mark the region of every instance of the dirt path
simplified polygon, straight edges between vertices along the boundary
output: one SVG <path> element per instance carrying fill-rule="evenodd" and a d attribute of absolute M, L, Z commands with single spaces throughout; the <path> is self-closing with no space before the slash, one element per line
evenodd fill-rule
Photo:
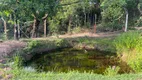
<path fill-rule="evenodd" d="M 64 35 L 60 35 L 59 38 L 69 38 L 82 37 L 86 36 L 91 37 L 95 37 L 100 38 L 107 37 L 116 36 L 120 34 L 121 33 L 123 32 L 121 31 L 117 31 L 113 32 L 108 32 L 94 33 L 88 32 L 75 34 L 70 35 L 68 34 Z"/>

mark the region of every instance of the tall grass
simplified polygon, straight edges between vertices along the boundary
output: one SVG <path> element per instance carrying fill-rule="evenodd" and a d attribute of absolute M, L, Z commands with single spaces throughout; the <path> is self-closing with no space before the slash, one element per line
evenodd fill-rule
<path fill-rule="evenodd" d="M 117 53 L 121 58 L 121 59 L 127 63 L 135 72 L 142 72 L 142 32 L 138 31 L 132 31 L 125 33 L 117 37 L 114 41 L 114 43 L 113 41 L 115 48 L 116 46 Z"/>
<path fill-rule="evenodd" d="M 126 33 L 124 33 L 122 34 L 115 39 L 114 42 L 113 41 L 115 48 L 116 46 L 117 53 L 122 54 L 120 53 L 136 50 L 134 51 L 141 52 L 142 52 L 142 35 L 141 37 L 142 33 L 139 31 L 130 31 Z"/>
<path fill-rule="evenodd" d="M 105 70 L 104 75 L 110 76 L 114 76 L 118 74 L 118 72 L 120 69 L 120 67 L 116 66 L 111 66 L 113 67 L 110 66 Z"/>

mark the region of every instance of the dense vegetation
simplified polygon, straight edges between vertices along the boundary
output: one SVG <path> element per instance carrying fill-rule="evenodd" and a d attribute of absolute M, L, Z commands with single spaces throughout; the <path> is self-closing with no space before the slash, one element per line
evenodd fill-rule
<path fill-rule="evenodd" d="M 90 0 L 44 0 L 40 1 L 30 0 L 27 1 L 23 0 L 1 0 L 0 3 L 0 19 L 1 17 L 0 24 L 1 37 L 3 37 L 3 39 L 12 39 L 10 38 L 19 39 L 20 37 L 24 38 L 48 36 L 46 35 L 63 34 L 67 33 L 79 32 L 82 28 L 93 29 L 93 25 L 97 25 L 97 30 L 100 31 L 110 31 L 119 30 L 123 28 L 126 32 L 127 31 L 127 26 L 129 26 L 128 28 L 134 28 L 131 26 L 140 26 L 142 25 L 141 21 L 142 8 L 142 4 L 141 0 Z M 13 34 L 15 35 L 13 37 L 12 33 Z"/>
<path fill-rule="evenodd" d="M 20 40 L 24 42 L 27 42 L 27 46 L 20 50 L 15 53 L 16 55 L 11 61 L 15 63 L 7 62 L 9 64 L 0 64 L 0 66 L 9 66 L 13 69 L 8 72 L 7 70 L 5 74 L 1 75 L 6 77 L 6 74 L 13 74 L 11 79 L 32 80 L 48 80 L 46 79 L 53 80 L 57 79 L 66 80 L 91 80 L 95 79 L 102 80 L 121 80 L 119 79 L 126 80 L 141 79 L 142 65 L 142 30 L 137 31 L 134 29 L 140 29 L 142 25 L 142 0 L 0 0 L 0 40 L 12 40 L 10 39 Z M 78 71 L 70 71 L 66 73 L 62 72 L 37 72 L 33 69 L 29 67 L 23 67 L 23 62 L 28 60 L 27 57 L 31 56 L 29 59 L 35 55 L 43 52 L 44 51 L 48 51 L 67 47 L 71 47 L 77 49 L 83 49 L 87 54 L 87 50 L 91 49 L 100 51 L 110 55 L 103 55 L 106 57 L 116 57 L 116 59 L 121 60 L 118 62 L 123 62 L 133 70 L 128 74 L 118 74 L 121 66 L 114 65 L 104 69 L 104 73 L 100 75 L 92 72 L 87 72 L 81 73 Z M 58 35 L 65 34 L 75 34 L 79 32 L 84 32 L 86 31 L 94 33 L 99 32 L 113 31 L 117 31 L 122 30 L 126 33 L 121 33 L 116 37 L 103 38 L 89 37 L 67 38 L 59 38 Z M 34 39 L 38 37 L 45 37 L 38 40 Z M 52 39 L 50 35 L 58 36 Z"/>

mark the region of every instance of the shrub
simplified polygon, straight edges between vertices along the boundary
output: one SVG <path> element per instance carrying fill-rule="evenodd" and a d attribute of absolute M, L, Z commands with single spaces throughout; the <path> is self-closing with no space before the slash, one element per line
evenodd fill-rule
<path fill-rule="evenodd" d="M 30 49 L 35 48 L 40 44 L 39 41 L 35 40 L 31 40 L 33 41 L 28 42 L 28 46 L 24 49 L 27 50 L 32 50 Z"/>

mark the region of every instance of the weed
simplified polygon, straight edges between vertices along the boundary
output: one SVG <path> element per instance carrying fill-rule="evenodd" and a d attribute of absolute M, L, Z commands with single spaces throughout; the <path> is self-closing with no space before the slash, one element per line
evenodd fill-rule
<path fill-rule="evenodd" d="M 121 59 L 127 63 L 128 63 L 129 66 L 134 70 L 136 71 L 134 72 L 141 72 L 142 70 L 142 60 L 141 62 L 142 58 L 142 54 L 141 56 L 142 50 L 142 39 L 141 32 L 139 31 L 131 31 L 126 33 L 125 33 L 117 37 L 114 41 L 114 43 L 113 41 L 115 48 L 116 46 L 117 53 L 120 57 L 121 54 Z"/>
<path fill-rule="evenodd" d="M 142 39 L 141 35 L 139 31 L 129 31 L 131 32 L 124 33 L 116 38 L 113 43 L 116 48 L 118 54 L 122 54 L 121 53 L 135 50 L 139 52 L 142 51 L 142 46 L 141 48 L 142 44 Z"/>
<path fill-rule="evenodd" d="M 110 76 L 114 76 L 117 75 L 120 68 L 121 67 L 115 66 L 112 67 L 110 66 L 105 70 L 104 75 Z"/>

